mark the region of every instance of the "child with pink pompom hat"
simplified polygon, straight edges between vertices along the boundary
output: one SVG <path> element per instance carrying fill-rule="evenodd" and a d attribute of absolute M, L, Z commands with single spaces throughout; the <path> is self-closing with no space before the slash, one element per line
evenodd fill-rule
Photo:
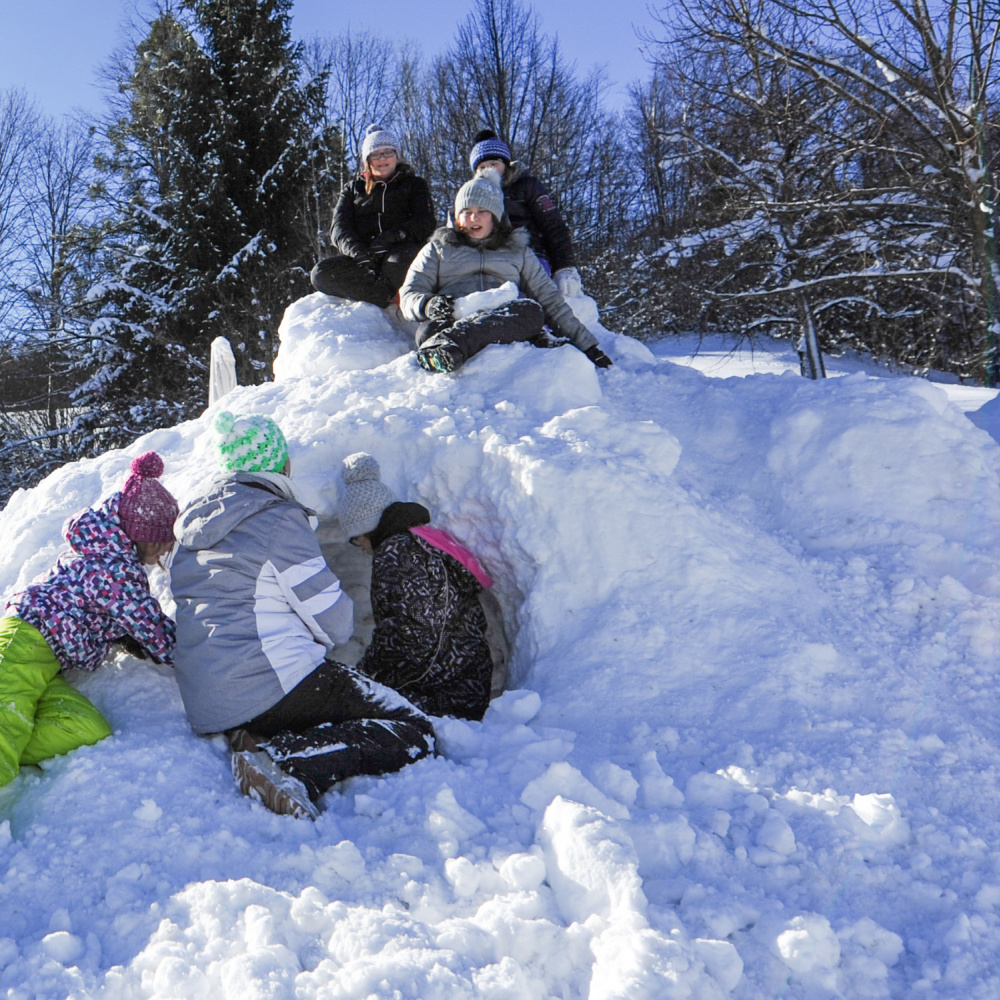
<path fill-rule="evenodd" d="M 158 480 L 164 469 L 161 457 L 152 451 L 135 458 L 122 490 L 69 519 L 63 529 L 70 551 L 64 551 L 45 579 L 12 596 L 0 625 L 0 787 L 12 781 L 22 764 L 31 764 L 100 741 L 112 731 L 94 705 L 60 676 L 62 669 L 95 670 L 116 643 L 134 655 L 169 664 L 175 641 L 174 624 L 151 593 L 143 566 L 157 563 L 174 545 L 173 525 L 179 505 Z"/>

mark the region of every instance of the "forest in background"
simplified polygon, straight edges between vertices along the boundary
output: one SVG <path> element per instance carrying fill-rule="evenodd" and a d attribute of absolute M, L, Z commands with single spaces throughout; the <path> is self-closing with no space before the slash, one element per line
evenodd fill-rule
<path fill-rule="evenodd" d="M 581 72 L 522 0 L 476 0 L 444 52 L 428 57 L 367 32 L 292 42 L 292 0 L 185 0 L 150 4 L 129 45 L 105 68 L 109 99 L 99 119 L 51 122 L 22 90 L 0 93 L 0 503 L 67 461 L 95 454 L 202 412 L 206 403 L 209 344 L 220 334 L 232 343 L 243 384 L 269 379 L 281 316 L 289 303 L 310 291 L 308 270 L 328 250 L 327 234 L 338 191 L 356 172 L 359 140 L 369 122 L 390 123 L 402 136 L 405 157 L 431 185 L 440 222 L 468 171 L 467 156 L 475 132 L 491 126 L 552 190 L 574 232 L 586 289 L 600 304 L 604 326 L 639 337 L 694 330 L 796 338 L 811 323 L 826 351 L 860 350 L 919 371 L 937 368 L 985 385 L 998 384 L 995 189 L 1000 114 L 993 98 L 1000 8 L 986 0 L 681 0 L 651 15 L 644 39 L 651 59 L 648 79 L 635 82 L 624 107 L 610 108 L 601 71 Z"/>

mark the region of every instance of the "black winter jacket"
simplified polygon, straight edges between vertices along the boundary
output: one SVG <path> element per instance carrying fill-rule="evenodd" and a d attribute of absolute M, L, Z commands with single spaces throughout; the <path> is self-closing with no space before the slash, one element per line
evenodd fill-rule
<path fill-rule="evenodd" d="M 576 266 L 570 231 L 552 197 L 542 182 L 528 173 L 524 164 L 514 160 L 505 172 L 502 183 L 507 214 L 512 226 L 525 228 L 530 234 L 532 248 L 539 257 L 543 257 L 550 263 L 553 273 L 558 270 Z"/>
<path fill-rule="evenodd" d="M 428 714 L 481 719 L 489 704 L 493 663 L 486 636 L 487 624 L 479 599 L 481 584 L 459 561 L 405 529 L 382 539 L 372 532 L 375 547 L 370 594 L 376 629 L 358 669 L 372 678 L 395 689 Z"/>
<path fill-rule="evenodd" d="M 376 181 L 370 193 L 366 193 L 366 180 L 360 176 L 343 189 L 336 205 L 331 233 L 331 243 L 343 254 L 354 258 L 363 257 L 371 252 L 373 240 L 384 232 L 391 234 L 390 243 L 411 243 L 421 246 L 436 228 L 436 222 L 432 199 L 426 181 L 416 175 L 411 166 L 401 162 L 388 181 Z M 381 249 L 388 250 L 389 243 Z"/>

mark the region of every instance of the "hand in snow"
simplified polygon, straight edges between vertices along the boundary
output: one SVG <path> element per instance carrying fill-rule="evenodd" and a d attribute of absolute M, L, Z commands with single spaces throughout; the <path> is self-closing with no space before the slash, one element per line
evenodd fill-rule
<path fill-rule="evenodd" d="M 447 321 L 452 319 L 454 314 L 454 301 L 453 297 L 445 295 L 434 295 L 428 300 L 424 306 L 424 315 L 428 320 L 439 321 Z"/>
<path fill-rule="evenodd" d="M 576 267 L 558 269 L 554 274 L 553 278 L 560 292 L 564 298 L 582 295 L 582 282 L 579 272 Z"/>
<path fill-rule="evenodd" d="M 596 367 L 601 368 L 611 367 L 613 363 L 609 357 L 601 351 L 599 347 L 595 345 L 584 351 L 585 355 L 591 360 Z"/>

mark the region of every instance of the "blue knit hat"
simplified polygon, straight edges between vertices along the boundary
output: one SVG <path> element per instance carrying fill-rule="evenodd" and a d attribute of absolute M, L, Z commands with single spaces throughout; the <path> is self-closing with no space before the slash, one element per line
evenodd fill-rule
<path fill-rule="evenodd" d="M 470 168 L 475 171 L 479 163 L 485 160 L 498 159 L 509 165 L 512 159 L 511 151 L 508 145 L 491 130 L 483 130 L 478 133 L 474 140 L 474 144 L 469 157 Z"/>

